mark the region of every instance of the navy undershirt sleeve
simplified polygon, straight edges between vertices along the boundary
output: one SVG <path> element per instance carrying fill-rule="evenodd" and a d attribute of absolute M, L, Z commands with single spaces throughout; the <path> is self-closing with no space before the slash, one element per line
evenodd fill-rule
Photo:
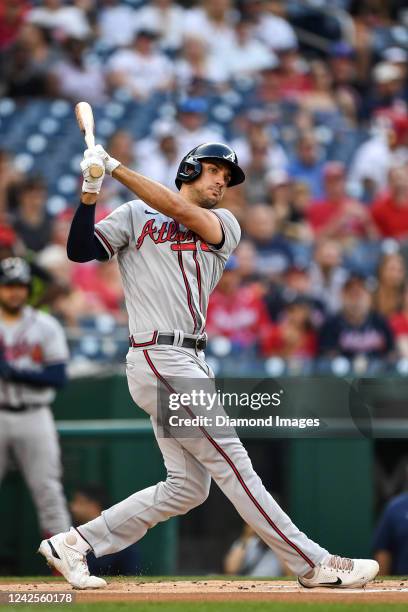
<path fill-rule="evenodd" d="M 60 388 L 64 386 L 66 382 L 66 369 L 64 363 L 45 366 L 41 371 L 36 371 L 25 369 L 18 369 L 9 365 L 6 379 L 10 381 L 23 383 L 35 387 L 49 387 Z"/>
<path fill-rule="evenodd" d="M 72 221 L 67 243 L 67 253 L 69 260 L 77 262 L 87 262 L 96 259 L 100 261 L 109 259 L 109 255 L 94 234 L 95 220 L 95 205 L 86 205 L 81 202 L 75 213 L 74 217 Z"/>

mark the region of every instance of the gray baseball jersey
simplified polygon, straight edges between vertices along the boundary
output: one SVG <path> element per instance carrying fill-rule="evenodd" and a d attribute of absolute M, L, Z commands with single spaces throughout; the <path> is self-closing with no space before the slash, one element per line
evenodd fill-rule
<path fill-rule="evenodd" d="M 221 277 L 226 261 L 239 242 L 240 236 L 240 226 L 232 213 L 224 208 L 211 211 L 219 218 L 224 231 L 224 241 L 222 247 L 217 249 L 201 240 L 195 233 L 155 210 L 139 199 L 125 203 L 96 225 L 95 234 L 106 250 L 110 258 L 116 253 L 123 283 L 131 334 L 155 330 L 164 331 L 181 330 L 186 333 L 195 334 L 202 332 L 204 328 L 209 296 Z"/>
<path fill-rule="evenodd" d="M 39 370 L 46 365 L 57 363 L 65 363 L 68 359 L 69 353 L 65 336 L 63 329 L 55 318 L 45 313 L 26 306 L 23 311 L 21 320 L 12 325 L 5 324 L 0 317 L 0 340 L 7 362 L 16 368 L 34 370 Z M 37 388 L 20 383 L 0 381 L 0 404 L 6 404 L 14 406 L 24 405 L 48 405 L 55 399 L 55 389 L 51 387 Z"/>

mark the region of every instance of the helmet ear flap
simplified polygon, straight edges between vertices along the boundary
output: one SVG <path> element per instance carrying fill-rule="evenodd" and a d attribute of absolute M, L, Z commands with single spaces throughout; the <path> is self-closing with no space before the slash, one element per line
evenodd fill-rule
<path fill-rule="evenodd" d="M 176 185 L 180 189 L 182 183 L 192 182 L 194 180 L 201 174 L 202 170 L 202 165 L 200 161 L 193 158 L 187 158 L 181 162 L 177 175 Z"/>

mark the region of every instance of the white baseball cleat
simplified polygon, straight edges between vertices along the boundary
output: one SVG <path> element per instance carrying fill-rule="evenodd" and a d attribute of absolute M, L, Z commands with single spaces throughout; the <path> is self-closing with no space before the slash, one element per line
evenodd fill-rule
<path fill-rule="evenodd" d="M 298 581 L 301 586 L 307 588 L 325 587 L 332 588 L 356 588 L 361 587 L 375 578 L 379 571 L 379 566 L 376 560 L 362 559 L 354 559 L 344 558 L 337 555 L 329 555 L 323 562 L 316 566 L 312 578 L 298 577 Z"/>
<path fill-rule="evenodd" d="M 66 533 L 60 533 L 42 541 L 39 547 L 38 552 L 44 556 L 48 564 L 58 570 L 75 589 L 97 589 L 106 587 L 107 583 L 104 579 L 90 575 L 85 555 L 78 551 L 71 545 L 67 543 L 67 537 L 73 539 L 71 532 Z"/>

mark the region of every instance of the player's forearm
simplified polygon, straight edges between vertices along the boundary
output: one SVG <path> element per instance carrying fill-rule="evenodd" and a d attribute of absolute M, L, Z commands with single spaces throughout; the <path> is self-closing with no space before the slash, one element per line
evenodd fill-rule
<path fill-rule="evenodd" d="M 161 184 L 138 173 L 120 164 L 112 173 L 112 176 L 154 209 L 178 221 L 182 222 L 181 218 L 184 208 L 193 206 L 187 203 L 182 197 Z"/>
<path fill-rule="evenodd" d="M 217 244 L 221 243 L 223 236 L 221 226 L 215 215 L 208 211 L 196 205 L 191 204 L 178 194 L 157 182 L 133 171 L 120 164 L 112 173 L 112 176 L 133 192 L 142 200 L 156 210 L 175 220 L 193 232 L 202 239 L 212 244 Z"/>
<path fill-rule="evenodd" d="M 109 258 L 108 254 L 95 236 L 95 206 L 102 184 L 105 173 L 104 163 L 98 156 L 87 149 L 80 164 L 83 176 L 82 192 L 80 205 L 76 211 L 70 229 L 67 244 L 67 253 L 69 260 L 77 262 L 87 262 L 95 259 L 103 261 Z M 76 110 L 81 129 L 90 130 L 88 137 L 93 136 L 92 131 L 93 118 L 91 109 L 81 108 L 77 105 Z M 81 103 L 82 107 L 87 104 Z"/>
<path fill-rule="evenodd" d="M 91 193 L 83 192 L 81 198 L 81 202 L 86 205 L 92 206 L 92 205 L 96 204 L 98 194 L 94 193 Z"/>
<path fill-rule="evenodd" d="M 104 260 L 108 259 L 108 255 L 94 234 L 95 216 L 95 206 L 86 204 L 91 204 L 92 199 L 96 200 L 96 194 L 82 193 L 82 201 L 75 214 L 70 229 L 67 244 L 67 253 L 69 260 L 77 262 L 85 262 L 95 260 Z"/>
<path fill-rule="evenodd" d="M 224 573 L 231 575 L 238 574 L 242 567 L 245 556 L 246 550 L 246 542 L 241 540 L 235 544 L 225 557 L 224 562 Z"/>
<path fill-rule="evenodd" d="M 19 369 L 9 366 L 9 371 L 6 380 L 20 383 L 35 387 L 49 387 L 60 388 L 64 386 L 66 382 L 66 372 L 64 364 L 56 364 L 54 365 L 47 366 L 42 370 L 36 371 L 25 369 Z"/>

